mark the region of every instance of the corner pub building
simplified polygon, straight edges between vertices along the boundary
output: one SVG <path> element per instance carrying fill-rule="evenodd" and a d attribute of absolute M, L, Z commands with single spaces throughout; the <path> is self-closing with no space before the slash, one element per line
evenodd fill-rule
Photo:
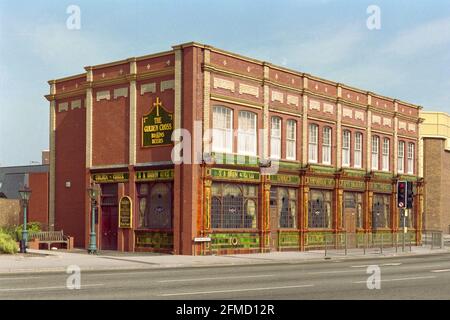
<path fill-rule="evenodd" d="M 419 106 L 302 73 L 198 43 L 176 45 L 169 51 L 89 67 L 81 74 L 50 81 L 50 94 L 45 96 L 50 103 L 50 224 L 74 237 L 76 247 L 88 248 L 90 228 L 90 202 L 87 189 L 94 182 L 100 184 L 101 190 L 96 218 L 97 245 L 100 250 L 149 251 L 194 255 L 266 252 L 280 250 L 305 250 L 323 247 L 326 235 L 354 234 L 357 238 L 375 232 L 393 236 L 401 227 L 400 212 L 396 205 L 396 183 L 399 179 L 413 181 L 415 190 L 414 207 L 408 218 L 409 232 L 415 241 L 420 241 L 423 200 L 423 180 L 417 176 Z M 171 157 L 172 147 L 182 139 L 171 140 L 171 132 L 181 127 L 193 134 L 196 127 L 201 136 L 192 137 L 192 150 L 199 150 L 208 161 L 174 164 Z M 279 167 L 277 174 L 261 174 L 268 159 Z M 214 129 L 211 145 L 201 137 L 208 129 Z"/>

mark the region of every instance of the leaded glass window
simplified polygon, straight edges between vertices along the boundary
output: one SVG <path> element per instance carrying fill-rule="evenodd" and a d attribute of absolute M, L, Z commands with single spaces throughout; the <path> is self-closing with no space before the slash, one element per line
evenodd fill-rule
<path fill-rule="evenodd" d="M 390 228 L 390 195 L 374 194 L 373 198 L 372 219 L 372 223 L 373 229 L 382 228 Z"/>
<path fill-rule="evenodd" d="M 331 228 L 332 224 L 332 192 L 323 190 L 311 190 L 309 195 L 308 216 L 308 228 Z"/>
<path fill-rule="evenodd" d="M 229 229 L 252 228 L 257 228 L 257 186 L 251 185 L 228 184 L 216 182 L 212 186 L 211 217 L 211 227 L 218 229 Z"/>
<path fill-rule="evenodd" d="M 168 229 L 172 228 L 172 187 L 171 183 L 158 183 L 150 184 L 144 183 L 138 185 L 138 207 L 139 213 L 138 226 L 139 228 L 160 229 Z"/>

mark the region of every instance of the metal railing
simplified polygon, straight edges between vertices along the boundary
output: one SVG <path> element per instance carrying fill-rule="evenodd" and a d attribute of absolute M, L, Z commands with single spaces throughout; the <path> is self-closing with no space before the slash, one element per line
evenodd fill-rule
<path fill-rule="evenodd" d="M 422 231 L 422 246 L 428 246 L 432 249 L 442 249 L 444 246 L 444 236 L 442 231 L 438 230 L 426 230 Z"/>
<path fill-rule="evenodd" d="M 403 231 L 393 232 L 375 232 L 357 233 L 349 233 L 345 232 L 333 233 L 327 233 L 323 234 L 323 244 L 306 245 L 305 249 L 309 251 L 314 250 L 324 250 L 325 256 L 332 254 L 347 255 L 350 253 L 359 252 L 362 250 L 363 254 L 372 254 L 376 253 L 381 254 L 388 251 L 393 252 L 400 252 L 412 251 L 412 247 L 416 245 L 416 237 L 415 233 L 404 233 Z"/>

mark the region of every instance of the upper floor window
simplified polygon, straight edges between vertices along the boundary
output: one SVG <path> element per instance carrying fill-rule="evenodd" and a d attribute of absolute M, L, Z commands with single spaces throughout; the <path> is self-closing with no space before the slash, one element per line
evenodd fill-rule
<path fill-rule="evenodd" d="M 408 174 L 413 174 L 414 172 L 414 158 L 415 148 L 414 143 L 408 143 L 408 166 L 407 171 L 408 169 Z"/>
<path fill-rule="evenodd" d="M 397 169 L 399 173 L 404 173 L 404 160 L 405 142 L 403 141 L 399 141 L 398 144 L 398 154 Z"/>
<path fill-rule="evenodd" d="M 221 106 L 214 106 L 213 110 L 212 129 L 213 127 L 212 136 L 212 151 L 221 152 L 232 153 L 233 147 L 233 112 L 231 109 Z"/>
<path fill-rule="evenodd" d="M 281 118 L 277 117 L 272 117 L 271 120 L 270 146 L 271 150 L 271 158 L 276 159 L 280 159 L 281 157 Z"/>
<path fill-rule="evenodd" d="M 351 135 L 350 131 L 345 130 L 344 132 L 343 130 L 342 152 L 342 166 L 348 167 L 349 165 L 350 167 L 350 151 Z"/>
<path fill-rule="evenodd" d="M 257 118 L 256 114 L 251 112 L 245 111 L 239 111 L 238 118 L 238 153 L 244 155 L 252 155 L 256 156 L 257 152 L 257 145 L 256 122 Z"/>
<path fill-rule="evenodd" d="M 379 170 L 379 137 L 377 136 L 372 136 L 372 152 L 371 166 L 372 170 Z"/>
<path fill-rule="evenodd" d="M 294 120 L 288 120 L 287 122 L 286 135 L 286 159 L 291 160 L 295 160 L 296 158 L 296 121 Z"/>
<path fill-rule="evenodd" d="M 388 138 L 384 138 L 383 140 L 382 159 L 382 170 L 385 171 L 389 171 L 389 165 L 390 147 L 390 141 Z"/>
<path fill-rule="evenodd" d="M 317 163 L 318 159 L 318 126 L 314 124 L 310 124 L 309 127 L 309 141 L 308 156 L 309 162 L 313 163 Z"/>
<path fill-rule="evenodd" d="M 322 163 L 325 164 L 330 165 L 331 163 L 331 149 L 332 133 L 332 129 L 329 127 L 325 127 L 323 128 L 322 147 Z"/>
<path fill-rule="evenodd" d="M 362 166 L 362 133 L 357 132 L 355 135 L 354 148 L 354 167 L 357 168 L 361 168 Z"/>

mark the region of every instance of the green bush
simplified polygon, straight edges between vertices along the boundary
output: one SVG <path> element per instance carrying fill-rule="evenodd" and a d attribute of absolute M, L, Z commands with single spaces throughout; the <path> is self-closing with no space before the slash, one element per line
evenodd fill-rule
<path fill-rule="evenodd" d="M 38 222 L 31 222 L 27 223 L 27 230 L 29 235 L 31 235 L 34 233 L 40 232 L 41 230 L 41 224 Z M 22 235 L 23 225 L 20 225 L 15 228 L 15 236 L 17 240 L 18 241 L 22 240 Z M 33 238 L 29 236 L 27 240 L 31 240 Z"/>
<path fill-rule="evenodd" d="M 0 232 L 0 253 L 14 254 L 18 252 L 18 246 L 15 240 L 10 235 L 6 233 Z"/>

